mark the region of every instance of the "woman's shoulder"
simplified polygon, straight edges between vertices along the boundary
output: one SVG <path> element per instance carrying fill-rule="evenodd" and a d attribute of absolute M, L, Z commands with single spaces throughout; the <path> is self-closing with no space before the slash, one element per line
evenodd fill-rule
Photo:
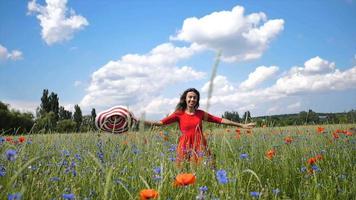
<path fill-rule="evenodd" d="M 204 114 L 206 112 L 200 109 L 197 109 L 196 112 L 196 114 Z"/>

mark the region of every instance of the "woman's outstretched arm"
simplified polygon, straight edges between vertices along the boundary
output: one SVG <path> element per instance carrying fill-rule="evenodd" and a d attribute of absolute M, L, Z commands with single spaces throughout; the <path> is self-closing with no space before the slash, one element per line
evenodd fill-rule
<path fill-rule="evenodd" d="M 142 122 L 146 125 L 153 126 L 161 126 L 164 124 L 160 121 L 151 121 L 145 120 L 141 121 L 140 119 L 140 122 Z"/>
<path fill-rule="evenodd" d="M 251 123 L 245 124 L 239 123 L 223 118 L 222 119 L 221 124 L 230 125 L 246 129 L 252 128 L 256 126 L 256 124 L 255 123 Z"/>

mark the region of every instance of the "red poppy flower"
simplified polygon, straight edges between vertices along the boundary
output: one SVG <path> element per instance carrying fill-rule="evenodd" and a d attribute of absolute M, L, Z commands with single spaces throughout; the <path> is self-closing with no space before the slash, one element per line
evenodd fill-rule
<path fill-rule="evenodd" d="M 142 200 L 153 199 L 158 198 L 158 194 L 159 195 L 157 191 L 153 189 L 144 189 L 140 191 L 140 199 Z"/>
<path fill-rule="evenodd" d="M 310 158 L 307 160 L 307 163 L 310 165 L 314 165 L 312 164 L 316 163 L 317 159 L 314 157 Z"/>
<path fill-rule="evenodd" d="M 190 173 L 184 173 L 182 174 L 178 174 L 176 177 L 174 184 L 176 186 L 184 186 L 192 184 L 194 184 L 196 179 L 195 175 Z"/>
<path fill-rule="evenodd" d="M 286 144 L 291 144 L 293 140 L 291 137 L 286 137 L 284 140 Z"/>
<path fill-rule="evenodd" d="M 274 149 L 272 149 L 266 152 L 266 157 L 269 159 L 271 159 L 275 156 L 276 152 Z"/>
<path fill-rule="evenodd" d="M 338 139 L 339 137 L 339 135 L 336 131 L 335 133 L 334 131 L 333 136 L 334 139 Z"/>
<path fill-rule="evenodd" d="M 323 160 L 323 156 L 321 154 L 317 154 L 319 155 L 316 155 L 315 159 L 316 157 L 316 160 Z"/>
<path fill-rule="evenodd" d="M 7 137 L 4 139 L 8 142 L 12 141 L 12 137 Z"/>
<path fill-rule="evenodd" d="M 25 142 L 26 138 L 24 136 L 20 136 L 18 139 L 19 142 L 21 143 Z"/>
<path fill-rule="evenodd" d="M 321 127 L 317 127 L 317 132 L 319 133 L 323 133 L 325 129 L 326 128 Z"/>

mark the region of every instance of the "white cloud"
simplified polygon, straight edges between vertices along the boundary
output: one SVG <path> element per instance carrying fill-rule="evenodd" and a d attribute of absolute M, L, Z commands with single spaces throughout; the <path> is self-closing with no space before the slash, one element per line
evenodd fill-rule
<path fill-rule="evenodd" d="M 301 107 L 301 102 L 296 102 L 296 103 L 288 105 L 287 108 L 290 109 L 296 109 Z"/>
<path fill-rule="evenodd" d="M 273 87 L 271 87 L 271 90 L 278 93 L 287 94 L 305 93 L 314 92 L 318 92 L 338 90 L 344 90 L 354 88 L 356 88 L 356 66 L 342 72 L 338 69 L 335 68 L 335 63 L 324 60 L 318 57 L 315 57 L 305 62 L 304 67 L 294 67 L 290 70 L 288 74 L 278 79 Z"/>
<path fill-rule="evenodd" d="M 213 13 L 200 18 L 192 17 L 185 20 L 182 27 L 178 32 L 176 36 L 171 36 L 170 40 L 180 40 L 198 44 L 208 49 L 221 50 L 223 54 L 222 56 L 222 60 L 229 62 L 248 60 L 259 58 L 267 48 L 272 39 L 276 37 L 284 28 L 284 20 L 280 19 L 271 20 L 267 20 L 267 16 L 263 13 L 253 13 L 244 17 L 244 8 L 240 6 L 236 6 L 230 11 L 222 11 Z"/>
<path fill-rule="evenodd" d="M 14 100 L 4 100 L 2 101 L 6 104 L 9 104 L 9 108 L 17 110 L 21 112 L 29 112 L 35 115 L 36 113 L 36 108 L 39 106 L 40 102 L 32 101 Z"/>
<path fill-rule="evenodd" d="M 80 30 L 89 24 L 85 17 L 76 14 L 72 8 L 68 13 L 68 9 L 66 6 L 68 0 L 46 0 L 46 7 L 36 3 L 36 0 L 31 0 L 33 1 L 28 2 L 28 9 L 29 13 L 37 14 L 37 18 L 40 22 L 42 28 L 41 35 L 45 42 L 49 45 L 60 42 L 70 40 L 73 36 L 75 32 Z"/>
<path fill-rule="evenodd" d="M 105 108 L 115 105 L 123 105 L 131 107 L 136 107 L 138 111 L 145 110 L 145 106 L 149 105 L 153 108 L 155 107 L 150 101 L 158 96 L 167 86 L 171 86 L 178 83 L 201 79 L 205 76 L 205 73 L 197 71 L 188 66 L 176 67 L 176 61 L 189 57 L 201 49 L 194 45 L 187 47 L 175 47 L 170 43 L 166 43 L 158 46 L 145 55 L 131 54 L 123 56 L 120 60 L 114 61 L 110 61 L 92 74 L 91 81 L 87 89 L 87 93 L 80 103 L 81 107 L 86 108 Z M 153 109 L 146 112 L 155 112 Z M 162 110 L 162 113 L 167 112 Z"/>
<path fill-rule="evenodd" d="M 9 53 L 8 49 L 0 44 L 0 60 L 18 60 L 23 59 L 22 52 L 18 50 L 13 50 L 10 52 Z"/>
<path fill-rule="evenodd" d="M 267 80 L 275 75 L 278 70 L 278 67 L 274 66 L 268 67 L 264 66 L 260 66 L 256 68 L 255 71 L 249 74 L 248 79 L 241 83 L 239 87 L 241 88 L 239 89 L 245 90 L 252 89 L 266 80 Z"/>
<path fill-rule="evenodd" d="M 218 75 L 214 78 L 213 85 L 213 93 L 216 95 L 227 95 L 235 90 L 233 85 L 229 82 L 225 76 Z M 208 93 L 210 82 L 210 81 L 206 83 L 205 83 L 201 90 L 202 90 L 202 92 Z"/>
<path fill-rule="evenodd" d="M 227 110 L 236 110 L 242 113 L 247 110 L 262 114 L 268 113 L 273 114 L 291 112 L 297 112 L 302 106 L 299 101 L 291 105 L 288 101 L 281 101 L 287 99 L 292 100 L 296 97 L 303 99 L 305 94 L 325 93 L 334 91 L 353 90 L 356 88 L 356 66 L 350 68 L 344 71 L 337 69 L 334 63 L 317 57 L 305 62 L 304 67 L 293 67 L 275 82 L 272 86 L 263 88 L 252 88 L 248 90 L 241 90 L 241 88 L 237 88 L 227 93 L 213 93 L 210 103 L 212 110 L 217 114 L 221 114 Z M 224 82 L 231 84 L 226 78 Z"/>

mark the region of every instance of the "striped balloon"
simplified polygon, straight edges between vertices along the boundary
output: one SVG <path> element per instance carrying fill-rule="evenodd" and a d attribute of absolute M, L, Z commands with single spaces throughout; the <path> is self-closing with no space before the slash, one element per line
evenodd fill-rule
<path fill-rule="evenodd" d="M 120 134 L 129 130 L 129 128 L 133 125 L 137 123 L 137 121 L 134 116 L 126 107 L 122 106 L 116 106 L 101 112 L 96 116 L 95 123 L 96 127 L 101 130 L 112 133 L 116 134 Z"/>

